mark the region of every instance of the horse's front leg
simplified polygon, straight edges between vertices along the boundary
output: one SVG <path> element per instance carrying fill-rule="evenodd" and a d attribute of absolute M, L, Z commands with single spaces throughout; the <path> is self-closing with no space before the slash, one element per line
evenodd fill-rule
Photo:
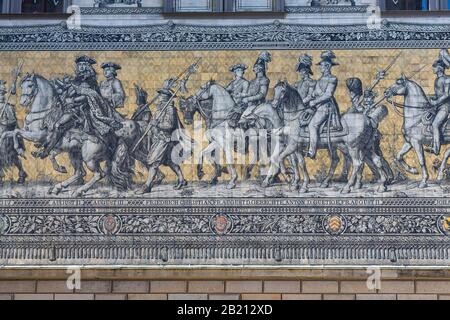
<path fill-rule="evenodd" d="M 105 175 L 100 166 L 99 162 L 96 160 L 93 160 L 86 162 L 86 166 L 94 173 L 93 177 L 85 184 L 76 190 L 73 194 L 74 197 L 79 197 L 86 193 L 88 191 L 99 181 L 104 178 Z"/>
<path fill-rule="evenodd" d="M 444 155 L 443 159 L 439 168 L 437 179 L 437 181 L 442 181 L 444 178 L 444 172 L 447 166 L 448 159 L 450 158 L 450 148 L 447 148 L 444 154 Z"/>
<path fill-rule="evenodd" d="M 350 148 L 349 150 L 350 156 L 352 160 L 352 165 L 351 174 L 348 182 L 344 187 L 341 192 L 342 193 L 349 193 L 352 187 L 355 185 L 358 173 L 361 168 L 363 164 L 363 151 L 356 148 Z"/>
<path fill-rule="evenodd" d="M 412 140 L 411 143 L 416 153 L 422 173 L 422 179 L 419 185 L 419 188 L 425 188 L 429 185 L 427 183 L 429 176 L 428 171 L 426 167 L 426 161 L 422 144 L 418 141 L 416 140 Z"/>
<path fill-rule="evenodd" d="M 283 160 L 287 157 L 296 152 L 298 147 L 296 143 L 292 142 L 293 143 L 288 144 L 284 150 L 280 153 L 280 151 L 276 147 L 274 153 L 271 158 L 271 163 L 268 174 L 267 174 L 266 178 L 263 183 L 263 187 L 267 187 L 271 184 L 273 179 L 280 170 L 280 167 Z"/>
<path fill-rule="evenodd" d="M 21 131 L 20 129 L 15 129 L 15 130 L 4 132 L 1 136 L 0 140 L 0 144 L 3 144 L 5 139 L 13 139 L 13 145 L 16 152 L 21 156 L 24 154 L 24 150 L 20 147 L 18 137 L 20 135 Z"/>
<path fill-rule="evenodd" d="M 59 164 L 57 161 L 56 157 L 59 153 L 58 151 L 52 150 L 50 153 L 49 158 L 52 164 L 54 170 L 60 173 L 66 174 L 67 173 L 67 169 L 63 166 L 59 165 Z"/>
<path fill-rule="evenodd" d="M 328 188 L 335 172 L 338 164 L 339 162 L 339 157 L 337 153 L 337 149 L 333 147 L 332 146 L 330 155 L 331 159 L 331 162 L 328 174 L 327 175 L 323 182 L 321 183 L 320 187 L 324 188 Z"/>
<path fill-rule="evenodd" d="M 299 161 L 295 153 L 293 153 L 288 158 L 292 169 L 294 174 L 294 177 L 292 181 L 291 182 L 291 189 L 295 190 L 299 189 L 300 178 L 299 167 L 298 169 L 299 163 Z"/>
<path fill-rule="evenodd" d="M 409 173 L 412 174 L 417 175 L 418 173 L 417 169 L 414 168 L 410 166 L 405 162 L 404 157 L 407 153 L 411 150 L 412 146 L 410 142 L 405 142 L 401 149 L 397 155 L 395 159 L 396 164 L 397 163 L 405 170 Z"/>
<path fill-rule="evenodd" d="M 299 191 L 301 193 L 307 193 L 309 189 L 308 188 L 309 182 L 310 184 L 310 178 L 307 169 L 305 160 L 303 155 L 301 151 L 298 151 L 296 152 L 300 170 L 302 175 L 303 175 L 303 183 Z"/>

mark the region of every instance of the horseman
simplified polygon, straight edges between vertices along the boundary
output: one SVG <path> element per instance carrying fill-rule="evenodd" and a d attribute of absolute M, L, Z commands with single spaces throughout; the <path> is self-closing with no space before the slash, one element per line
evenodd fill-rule
<path fill-rule="evenodd" d="M 171 78 L 166 80 L 163 87 L 157 91 L 160 99 L 157 105 L 157 110 L 155 116 L 150 120 L 152 141 L 149 155 L 148 153 L 147 162 L 149 169 L 149 173 L 147 181 L 138 193 L 141 194 L 150 193 L 154 184 L 154 180 L 161 165 L 169 166 L 177 175 L 179 180 L 174 189 L 179 189 L 187 184 L 185 181 L 180 168 L 172 159 L 172 151 L 174 147 L 178 142 L 173 139 L 175 131 L 183 128 L 173 101 L 175 94 L 171 89 L 175 80 Z"/>
<path fill-rule="evenodd" d="M 48 139 L 43 145 L 43 149 L 33 153 L 33 157 L 46 158 L 58 143 L 65 133 L 70 129 L 74 127 L 81 126 L 82 131 L 96 137 L 100 140 L 108 144 L 107 138 L 110 137 L 110 133 L 121 128 L 121 125 L 114 113 L 115 113 L 105 101 L 100 94 L 100 90 L 97 81 L 96 72 L 93 67 L 96 62 L 96 60 L 87 56 L 80 56 L 75 60 L 76 66 L 76 74 L 74 78 L 63 95 L 64 101 L 61 101 L 63 108 L 61 116 L 49 126 L 51 133 Z"/>
<path fill-rule="evenodd" d="M 300 80 L 294 84 L 295 89 L 296 88 L 302 99 L 304 99 L 310 95 L 311 95 L 314 89 L 316 81 L 310 77 L 313 75 L 312 69 L 311 71 L 312 61 L 313 61 L 311 56 L 307 54 L 303 54 L 299 57 L 299 61 L 297 65 L 296 70 L 300 75 Z"/>
<path fill-rule="evenodd" d="M 439 59 L 433 63 L 433 73 L 436 74 L 435 87 L 435 96 L 430 101 L 431 105 L 435 107 L 437 112 L 432 124 L 433 132 L 433 149 L 430 151 L 436 155 L 440 154 L 441 142 L 441 128 L 445 123 L 447 121 L 450 110 L 449 91 L 450 77 L 445 74 L 445 69 L 448 67 L 444 60 Z"/>
<path fill-rule="evenodd" d="M 266 51 L 260 54 L 257 60 L 254 65 L 253 70 L 255 74 L 255 78 L 249 82 L 249 84 L 247 92 L 243 98 L 242 103 L 246 105 L 246 111 L 253 110 L 259 105 L 266 102 L 266 97 L 268 92 L 270 81 L 268 77 L 266 76 L 267 64 L 271 62 L 272 60 L 271 54 Z"/>
<path fill-rule="evenodd" d="M 115 63 L 111 62 L 106 62 L 101 65 L 102 69 L 103 69 L 106 80 L 102 81 L 100 85 L 100 91 L 101 95 L 108 103 L 111 109 L 114 110 L 124 107 L 124 103 L 126 98 L 126 95 L 121 82 L 117 77 L 117 71 L 121 70 L 121 66 Z"/>
<path fill-rule="evenodd" d="M 249 86 L 249 81 L 244 78 L 245 71 L 248 67 L 244 64 L 238 64 L 231 66 L 229 70 L 234 73 L 235 77 L 226 88 L 226 89 L 231 95 L 236 104 L 234 109 L 230 113 L 228 117 L 228 121 L 231 127 L 237 127 L 239 120 L 241 115 L 245 109 L 242 102 L 243 98 L 246 94 L 248 90 Z"/>
<path fill-rule="evenodd" d="M 24 183 L 27 176 L 26 172 L 23 169 L 22 164 L 19 158 L 19 154 L 14 148 L 12 139 L 3 140 L 3 143 L 0 147 L 0 184 L 3 183 L 4 173 L 4 169 L 14 164 L 19 170 L 19 176 L 18 183 Z M 14 106 L 8 102 L 6 96 L 8 91 L 6 87 L 6 81 L 0 79 L 0 135 L 8 131 L 12 131 L 18 128 L 16 115 Z M 19 147 L 22 154 L 25 148 L 23 139 L 19 139 Z M 15 94 L 15 84 L 11 90 L 11 94 Z"/>
<path fill-rule="evenodd" d="M 331 50 L 321 53 L 321 61 L 317 64 L 321 67 L 322 76 L 317 82 L 311 94 L 304 99 L 304 103 L 314 110 L 316 110 L 308 126 L 310 135 L 310 147 L 306 156 L 315 159 L 320 131 L 323 125 L 328 122 L 329 128 L 337 131 L 342 130 L 342 126 L 340 122 L 340 115 L 338 105 L 334 97 L 338 82 L 338 80 L 331 72 L 331 68 L 339 64 L 333 60 L 337 57 Z"/>

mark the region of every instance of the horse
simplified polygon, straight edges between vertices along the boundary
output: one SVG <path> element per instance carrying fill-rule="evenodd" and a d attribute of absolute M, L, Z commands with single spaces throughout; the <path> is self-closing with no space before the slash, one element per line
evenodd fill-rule
<path fill-rule="evenodd" d="M 79 181 L 82 185 L 73 192 L 73 196 L 80 197 L 93 187 L 97 182 L 107 176 L 110 182 L 119 189 L 128 189 L 131 182 L 131 170 L 123 170 L 123 165 L 128 163 L 128 146 L 138 138 L 139 132 L 137 124 L 133 121 L 123 120 L 121 129 L 114 132 L 118 139 L 117 148 L 112 149 L 107 136 L 101 139 L 85 133 L 78 129 L 71 129 L 67 131 L 50 154 L 50 159 L 55 170 L 61 173 L 67 173 L 66 169 L 57 163 L 56 156 L 63 152 L 67 152 L 71 163 L 74 169 L 74 174 L 66 180 L 50 187 L 48 193 L 56 195 Z M 21 81 L 21 89 L 20 104 L 29 110 L 24 122 L 24 128 L 19 128 L 2 134 L 0 141 L 9 138 L 13 139 L 15 148 L 19 154 L 24 154 L 18 143 L 20 137 L 41 146 L 47 140 L 50 130 L 45 126 L 45 122 L 48 117 L 61 112 L 61 106 L 62 102 L 52 82 L 37 74 L 26 74 Z M 91 180 L 84 184 L 86 173 L 83 164 L 94 174 Z M 107 171 L 105 175 L 100 165 L 102 161 L 107 161 Z"/>
<path fill-rule="evenodd" d="M 428 112 L 434 109 L 430 103 L 424 91 L 419 84 L 408 78 L 403 74 L 394 84 L 386 89 L 384 93 L 386 98 L 390 99 L 394 96 L 404 96 L 404 104 L 402 105 L 391 101 L 394 107 L 400 107 L 405 111 L 401 115 L 403 119 L 403 125 L 402 130 L 405 141 L 395 160 L 404 170 L 411 174 L 418 175 L 418 171 L 405 162 L 404 157 L 411 149 L 414 149 L 421 169 L 421 174 L 422 178 L 419 184 L 419 188 L 425 188 L 428 186 L 427 182 L 429 178 L 424 151 L 424 145 L 430 145 L 433 141 L 432 133 L 427 133 L 429 123 L 424 123 L 424 118 Z M 450 135 L 443 135 L 442 145 L 446 145 L 450 144 Z M 438 178 L 442 179 L 446 161 L 443 161 L 439 171 Z M 447 157 L 447 151 L 445 157 Z"/>
<path fill-rule="evenodd" d="M 236 186 L 237 176 L 232 153 L 235 140 L 247 142 L 246 137 L 251 141 L 257 139 L 258 133 L 255 129 L 269 129 L 282 127 L 282 122 L 270 104 L 263 104 L 259 106 L 251 112 L 247 111 L 242 114 L 238 124 L 243 125 L 245 121 L 252 125 L 254 130 L 249 130 L 245 132 L 241 128 L 235 129 L 229 126 L 228 121 L 228 116 L 231 110 L 236 107 L 235 101 L 227 90 L 212 79 L 203 85 L 195 95 L 188 98 L 180 100 L 180 109 L 183 114 L 185 124 L 190 125 L 193 123 L 194 115 L 198 112 L 206 122 L 206 135 L 209 143 L 207 147 L 202 150 L 199 155 L 197 169 L 197 175 L 200 179 L 204 176 L 203 169 L 203 158 L 219 150 L 223 150 L 226 158 L 228 172 L 231 174 L 231 179 L 228 183 L 227 188 L 231 189 Z M 211 158 L 216 170 L 210 183 L 213 184 L 217 183 L 218 179 L 224 171 L 221 165 Z M 248 144 L 244 143 L 245 146 L 236 150 L 239 154 L 246 154 L 248 151 Z M 252 164 L 246 167 L 245 179 L 250 178 L 250 173 L 254 165 Z"/>
<path fill-rule="evenodd" d="M 380 177 L 378 191 L 382 192 L 386 191 L 386 183 L 387 177 L 384 171 L 381 158 L 375 153 L 373 139 L 375 131 L 369 120 L 365 115 L 357 113 L 353 113 L 343 115 L 341 120 L 343 127 L 343 131 L 335 133 L 328 132 L 320 135 L 319 148 L 328 150 L 331 158 L 331 165 L 325 183 L 328 183 L 334 173 L 339 160 L 337 149 L 342 150 L 349 155 L 352 161 L 352 168 L 349 180 L 341 191 L 343 193 L 348 193 L 357 181 L 358 175 L 361 171 L 365 157 L 370 157 L 376 166 Z M 286 147 L 272 156 L 269 172 L 263 184 L 265 187 L 270 186 L 273 178 L 279 170 L 279 163 L 282 163 L 286 157 L 295 153 L 298 159 L 301 171 L 304 177 L 302 186 L 299 192 L 308 192 L 308 187 L 310 179 L 304 158 L 304 152 L 309 143 L 309 138 L 304 128 L 306 119 L 304 117 L 312 112 L 306 107 L 296 89 L 291 86 L 285 81 L 279 81 L 274 89 L 274 98 L 272 104 L 275 108 L 283 110 L 285 121 L 285 125 L 277 133 L 287 137 Z"/>

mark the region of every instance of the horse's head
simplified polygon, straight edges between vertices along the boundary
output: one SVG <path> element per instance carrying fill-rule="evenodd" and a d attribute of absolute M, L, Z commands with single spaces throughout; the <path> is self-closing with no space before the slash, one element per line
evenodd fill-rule
<path fill-rule="evenodd" d="M 193 96 L 191 97 L 186 98 L 188 99 L 181 97 L 179 100 L 179 109 L 182 113 L 183 114 L 184 122 L 186 125 L 190 125 L 193 123 L 193 119 L 197 109 L 197 105 L 195 105 L 199 102 Z"/>
<path fill-rule="evenodd" d="M 34 73 L 30 74 L 27 73 L 23 78 L 21 82 L 21 89 L 20 104 L 24 107 L 30 107 L 38 91 L 38 86 L 36 78 L 36 76 Z"/>
<path fill-rule="evenodd" d="M 279 107 L 279 106 L 284 99 L 285 99 L 288 87 L 289 87 L 289 83 L 288 85 L 287 81 L 282 81 L 280 79 L 274 88 L 274 97 L 272 103 L 273 107 L 275 108 Z"/>
<path fill-rule="evenodd" d="M 384 93 L 385 97 L 390 98 L 394 96 L 405 96 L 407 93 L 407 89 L 408 83 L 409 81 L 405 75 L 402 75 L 394 84 L 386 89 Z"/>
<path fill-rule="evenodd" d="M 281 107 L 285 110 L 291 111 L 291 112 L 300 110 L 304 109 L 303 102 L 298 91 L 294 88 L 285 80 L 281 81 L 280 79 L 274 88 L 274 97 L 272 103 L 273 108 L 277 109 Z"/>
<path fill-rule="evenodd" d="M 199 90 L 194 96 L 195 99 L 200 100 L 206 100 L 211 98 L 211 86 L 215 85 L 216 81 L 212 79 L 208 81 L 203 85 L 201 86 Z"/>

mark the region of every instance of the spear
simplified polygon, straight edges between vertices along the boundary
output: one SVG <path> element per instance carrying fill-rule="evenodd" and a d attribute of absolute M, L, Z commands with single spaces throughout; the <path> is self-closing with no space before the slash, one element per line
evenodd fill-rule
<path fill-rule="evenodd" d="M 139 117 L 146 108 L 149 107 L 159 98 L 160 94 L 159 93 L 155 95 L 150 102 L 143 106 L 132 118 L 132 120 L 134 120 Z M 202 58 L 199 58 L 195 63 L 184 70 L 175 78 L 173 83 L 176 83 L 182 76 L 188 72 L 189 72 L 190 68 L 194 67 L 195 68 L 200 62 Z"/>
<path fill-rule="evenodd" d="M 23 60 L 21 60 L 17 69 L 14 70 L 14 76 L 13 83 L 9 92 L 8 93 L 6 100 L 3 106 L 2 110 L 0 114 L 0 119 L 2 118 L 5 112 L 7 104 L 8 106 L 9 100 L 12 94 L 15 94 L 15 85 L 19 76 L 24 63 Z"/>
<path fill-rule="evenodd" d="M 191 65 L 179 76 L 177 80 L 181 77 L 181 75 L 185 74 L 185 76 L 183 80 L 179 83 L 177 88 L 173 93 L 170 98 L 161 110 L 157 117 L 155 118 L 154 123 L 158 124 L 163 114 L 164 116 L 165 111 L 173 100 L 178 92 L 181 91 L 185 90 L 185 85 L 189 78 L 193 73 L 195 73 L 197 67 L 201 59 L 200 57 L 195 63 Z M 144 133 L 135 145 L 132 150 L 133 153 L 147 135 L 150 131 L 154 124 L 150 123 L 149 123 Z"/>

